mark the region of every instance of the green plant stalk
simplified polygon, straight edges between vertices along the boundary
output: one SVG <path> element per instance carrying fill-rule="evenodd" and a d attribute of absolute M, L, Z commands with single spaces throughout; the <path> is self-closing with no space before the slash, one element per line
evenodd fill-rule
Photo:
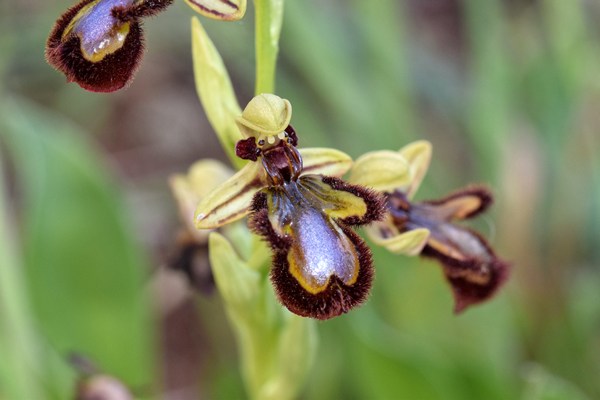
<path fill-rule="evenodd" d="M 275 78 L 277 57 L 279 48 L 278 44 L 283 20 L 284 0 L 255 0 L 255 41 L 256 63 L 256 75 L 255 94 L 268 93 L 275 93 Z"/>
<path fill-rule="evenodd" d="M 257 400 L 261 399 L 260 393 L 262 388 L 268 380 L 270 376 L 273 372 L 270 367 L 274 364 L 273 359 L 274 353 L 272 345 L 277 339 L 277 331 L 266 321 L 249 321 L 238 317 L 240 316 L 232 316 L 231 321 L 236 327 L 238 347 L 241 352 L 241 369 L 244 379 L 249 397 Z M 268 304 L 263 299 L 263 303 L 258 307 L 263 311 Z"/>
<path fill-rule="evenodd" d="M 0 160 L 0 353 L 2 357 L 0 364 L 0 398 L 13 399 L 39 399 L 44 398 L 39 384 L 40 373 L 34 368 L 41 363 L 36 356 L 37 343 L 32 334 L 33 330 L 26 291 L 26 287 L 22 273 L 23 269 L 19 267 L 14 245 L 9 228 L 8 213 L 6 209 L 2 165 L 2 160 Z"/>

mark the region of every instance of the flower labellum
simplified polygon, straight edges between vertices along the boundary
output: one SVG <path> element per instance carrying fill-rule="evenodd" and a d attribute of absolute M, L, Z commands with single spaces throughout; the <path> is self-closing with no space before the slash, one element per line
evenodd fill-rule
<path fill-rule="evenodd" d="M 368 189 L 347 183 L 338 178 L 312 174 L 301 175 L 303 171 L 302 159 L 295 147 L 297 139 L 292 127 L 288 126 L 284 137 L 273 141 L 261 140 L 257 146 L 253 146 L 254 136 L 239 142 L 238 156 L 253 160 L 260 156 L 270 184 L 256 193 L 252 203 L 249 224 L 251 230 L 267 239 L 274 253 L 271 278 L 279 298 L 289 310 L 299 315 L 320 319 L 326 319 L 337 316 L 362 303 L 369 293 L 373 276 L 371 252 L 364 242 L 350 227 L 365 224 L 380 218 L 383 213 L 382 198 Z"/>
<path fill-rule="evenodd" d="M 141 18 L 156 14 L 171 4 L 174 0 L 83 0 L 63 14 L 56 23 L 47 40 L 46 59 L 52 66 L 66 75 L 69 82 L 75 82 L 85 89 L 94 92 L 111 92 L 121 89 L 130 82 L 137 68 L 143 52 L 143 33 L 141 27 Z"/>

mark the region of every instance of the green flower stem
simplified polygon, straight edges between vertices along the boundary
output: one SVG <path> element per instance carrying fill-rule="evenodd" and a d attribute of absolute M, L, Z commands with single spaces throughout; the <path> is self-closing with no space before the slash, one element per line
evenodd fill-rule
<path fill-rule="evenodd" d="M 228 317 L 232 325 L 240 352 L 241 369 L 249 397 L 258 400 L 282 400 L 293 399 L 297 394 L 312 363 L 317 345 L 317 339 L 315 321 L 293 315 L 279 305 L 267 277 L 265 264 L 259 269 L 253 269 L 240 257 L 239 250 L 245 247 L 244 242 L 255 243 L 252 235 L 246 230 L 246 238 L 236 234 L 237 247 L 233 246 L 225 236 L 215 232 L 210 235 L 209 240 L 211 265 L 217 286 L 225 304 Z M 224 233 L 231 234 L 232 230 L 228 227 Z"/>
<path fill-rule="evenodd" d="M 284 0 L 255 0 L 255 36 L 256 58 L 256 79 L 255 94 L 275 93 L 275 80 L 276 64 L 279 47 L 278 45 L 283 19 Z"/>

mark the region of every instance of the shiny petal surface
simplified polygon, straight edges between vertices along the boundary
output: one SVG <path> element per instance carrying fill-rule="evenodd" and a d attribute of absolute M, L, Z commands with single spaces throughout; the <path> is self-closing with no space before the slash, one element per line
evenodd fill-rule
<path fill-rule="evenodd" d="M 258 163 L 250 162 L 234 175 L 209 193 L 197 206 L 194 221 L 197 229 L 214 229 L 242 218 L 248 214 L 252 199 L 256 192 L 264 185 L 261 178 L 262 174 L 262 166 Z"/>
<path fill-rule="evenodd" d="M 48 38 L 46 46 L 46 58 L 49 64 L 66 75 L 68 81 L 76 83 L 86 90 L 97 92 L 111 92 L 121 89 L 129 83 L 137 68 L 143 52 L 143 40 L 142 31 L 138 22 L 134 21 L 118 25 L 110 13 L 111 7 L 122 6 L 123 0 L 116 0 L 105 2 L 85 0 L 70 9 L 59 18 Z M 97 22 L 92 17 L 98 18 Z"/>
<path fill-rule="evenodd" d="M 157 0 L 137 2 L 133 0 L 84 0 L 71 8 L 59 18 L 49 36 L 46 46 L 46 58 L 49 64 L 66 75 L 68 82 L 75 82 L 87 90 L 97 92 L 112 92 L 125 87 L 131 80 L 137 68 L 143 52 L 143 36 L 140 19 L 157 13 L 169 6 L 173 0 Z"/>

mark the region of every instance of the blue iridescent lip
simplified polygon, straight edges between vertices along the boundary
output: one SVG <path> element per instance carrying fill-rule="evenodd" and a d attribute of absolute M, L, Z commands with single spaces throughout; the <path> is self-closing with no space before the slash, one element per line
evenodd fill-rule
<path fill-rule="evenodd" d="M 352 285 L 356 280 L 358 274 L 359 262 L 357 251 L 339 226 L 323 211 L 327 206 L 302 185 L 302 181 L 315 178 L 306 177 L 298 182 L 291 182 L 284 185 L 283 190 L 269 191 L 272 196 L 273 208 L 279 210 L 269 219 L 282 234 L 294 238 L 288 256 L 288 261 L 291 274 L 297 279 L 305 290 L 312 293 L 317 293 L 325 290 L 332 276 L 337 276 L 345 285 Z"/>
<path fill-rule="evenodd" d="M 120 7 L 128 7 L 134 4 L 136 0 L 100 0 L 83 8 L 73 20 L 72 32 L 78 35 L 81 41 L 81 48 L 85 56 L 91 61 L 96 62 L 103 58 L 107 55 L 121 48 L 129 31 L 129 23 L 122 23 L 115 18 L 112 13 L 113 9 Z M 68 27 L 63 36 L 70 34 Z"/>

